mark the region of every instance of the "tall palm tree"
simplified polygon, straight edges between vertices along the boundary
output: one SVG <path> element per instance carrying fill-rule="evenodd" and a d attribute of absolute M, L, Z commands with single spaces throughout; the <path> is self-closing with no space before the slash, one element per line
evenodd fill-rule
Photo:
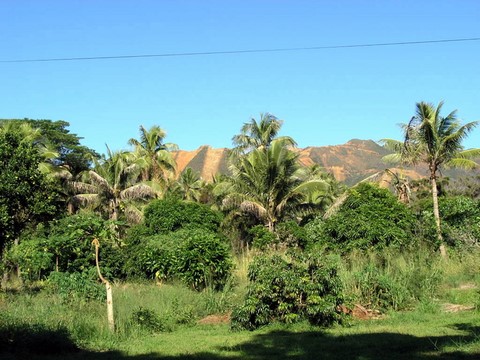
<path fill-rule="evenodd" d="M 276 139 L 271 142 L 267 148 L 260 147 L 243 156 L 239 157 L 237 161 L 233 162 L 230 168 L 232 173 L 230 192 L 224 199 L 223 204 L 225 208 L 238 208 L 242 211 L 253 214 L 268 227 L 269 231 L 274 232 L 276 223 L 292 210 L 301 205 L 310 192 L 321 190 L 326 190 L 328 185 L 324 180 L 318 179 L 304 181 L 300 175 L 298 160 L 298 156 L 287 147 L 292 143 L 287 139 Z"/>
<path fill-rule="evenodd" d="M 141 126 L 140 127 L 140 140 L 132 138 L 129 140 L 129 144 L 134 146 L 134 152 L 142 164 L 143 170 L 140 174 L 141 181 L 153 181 L 163 183 L 165 182 L 168 172 L 174 172 L 176 167 L 175 162 L 172 156 L 171 151 L 177 150 L 177 145 L 163 142 L 166 136 L 166 132 L 158 126 L 154 125 L 148 130 Z"/>
<path fill-rule="evenodd" d="M 440 251 L 443 257 L 447 256 L 443 242 L 438 203 L 437 181 L 442 167 L 446 166 L 467 168 L 473 168 L 479 165 L 471 159 L 480 155 L 480 149 L 463 150 L 462 142 L 477 125 L 476 121 L 461 125 L 456 116 L 456 110 L 445 116 L 440 115 L 443 105 L 442 101 L 437 106 L 424 102 L 418 102 L 416 106 L 416 113 L 408 124 L 403 124 L 404 140 L 400 141 L 389 139 L 382 140 L 386 147 L 395 152 L 383 158 L 387 161 L 401 162 L 412 165 L 423 163 L 428 166 L 433 204 L 433 210 L 436 223 L 437 235 L 440 245 Z"/>
<path fill-rule="evenodd" d="M 137 183 L 138 174 L 141 168 L 135 162 L 136 158 L 132 153 L 123 151 L 117 152 L 113 152 L 108 149 L 108 157 L 105 161 L 97 162 L 94 170 L 89 170 L 85 175 L 85 182 L 75 184 L 77 189 L 82 189 L 83 193 L 76 195 L 76 198 L 84 204 L 98 204 L 108 212 L 108 215 L 111 220 L 118 220 L 119 216 L 122 211 L 129 215 L 131 220 L 138 221 L 139 211 L 136 211 L 131 201 L 144 199 L 154 197 L 155 194 L 151 187 L 144 183 Z"/>
<path fill-rule="evenodd" d="M 296 146 L 295 142 L 292 138 L 287 136 L 281 137 L 277 136 L 281 128 L 283 121 L 268 113 L 264 114 L 261 114 L 259 123 L 253 118 L 242 126 L 240 134 L 234 136 L 232 139 L 234 146 L 234 153 L 237 154 L 247 153 L 255 149 L 268 148 L 274 139 L 278 138 L 283 140 L 286 145 Z"/>

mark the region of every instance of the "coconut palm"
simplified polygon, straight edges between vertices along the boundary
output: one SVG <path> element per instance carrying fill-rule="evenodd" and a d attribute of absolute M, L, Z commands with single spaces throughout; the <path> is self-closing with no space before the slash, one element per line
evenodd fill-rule
<path fill-rule="evenodd" d="M 148 130 L 141 126 L 140 127 L 140 140 L 135 139 L 133 138 L 129 140 L 129 144 L 134 146 L 134 152 L 139 160 L 138 165 L 142 167 L 143 169 L 140 174 L 140 179 L 143 181 L 154 181 L 158 183 L 164 183 L 168 172 L 175 172 L 175 162 L 172 156 L 171 151 L 177 150 L 177 145 L 163 142 L 166 136 L 166 132 L 158 126 L 154 125 Z"/>
<path fill-rule="evenodd" d="M 429 174 L 433 204 L 433 210 L 436 223 L 437 235 L 440 244 L 440 252 L 445 258 L 446 252 L 442 236 L 438 204 L 437 181 L 443 166 L 459 167 L 469 169 L 479 165 L 471 159 L 480 155 L 480 149 L 463 150 L 462 142 L 477 125 L 476 121 L 461 125 L 456 116 L 456 110 L 445 116 L 440 115 L 444 102 L 440 102 L 437 106 L 424 102 L 418 102 L 416 106 L 416 113 L 408 124 L 402 125 L 405 140 L 401 141 L 389 139 L 383 139 L 382 141 L 388 149 L 393 150 L 393 154 L 383 157 L 387 161 L 400 162 L 411 165 L 422 163 L 427 165 Z"/>
<path fill-rule="evenodd" d="M 179 186 L 180 193 L 181 193 L 184 200 L 191 201 L 199 201 L 201 195 L 201 191 L 204 185 L 204 184 L 200 177 L 199 173 L 194 171 L 192 168 L 188 167 L 181 174 L 177 182 Z"/>
<path fill-rule="evenodd" d="M 140 213 L 133 205 L 132 201 L 154 197 L 155 194 L 151 187 L 144 183 L 136 183 L 141 167 L 135 162 L 136 158 L 132 153 L 123 151 L 113 152 L 108 149 L 108 158 L 100 162 L 96 162 L 95 168 L 85 173 L 85 182 L 75 184 L 76 188 L 83 190 L 83 193 L 77 194 L 76 198 L 85 205 L 94 204 L 101 206 L 108 213 L 108 217 L 112 220 L 118 220 L 122 210 L 133 221 L 139 221 Z"/>
<path fill-rule="evenodd" d="M 230 191 L 223 201 L 224 208 L 237 208 L 244 212 L 253 214 L 268 227 L 269 231 L 274 232 L 276 223 L 296 208 L 303 205 L 308 194 L 319 190 L 327 190 L 328 185 L 324 180 L 318 179 L 303 181 L 298 162 L 298 156 L 287 147 L 292 143 L 287 138 L 272 140 L 268 147 L 260 147 L 253 150 L 232 163 L 230 169 L 232 173 Z"/>
<path fill-rule="evenodd" d="M 278 138 L 283 140 L 286 145 L 296 146 L 295 142 L 292 138 L 287 136 L 281 137 L 277 137 L 283 123 L 283 121 L 268 113 L 264 114 L 261 114 L 259 123 L 253 118 L 242 126 L 240 134 L 234 136 L 232 139 L 234 146 L 234 154 L 238 154 L 247 153 L 255 149 L 268 148 L 274 139 Z"/>

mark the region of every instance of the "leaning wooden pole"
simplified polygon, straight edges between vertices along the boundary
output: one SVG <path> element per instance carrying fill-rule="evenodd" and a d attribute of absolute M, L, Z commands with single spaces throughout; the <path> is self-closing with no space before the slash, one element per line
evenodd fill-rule
<path fill-rule="evenodd" d="M 101 273 L 99 265 L 99 249 L 100 245 L 99 240 L 95 238 L 92 243 L 95 247 L 95 256 L 97 272 L 100 279 L 106 286 L 107 302 L 107 314 L 108 324 L 110 331 L 114 332 L 115 328 L 113 308 L 113 303 L 112 288 L 109 281 L 104 278 Z"/>

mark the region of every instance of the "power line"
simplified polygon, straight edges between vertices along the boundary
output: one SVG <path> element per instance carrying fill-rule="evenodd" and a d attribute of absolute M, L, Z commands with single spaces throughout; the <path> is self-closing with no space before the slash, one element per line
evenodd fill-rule
<path fill-rule="evenodd" d="M 473 38 L 465 38 L 447 39 L 435 40 L 413 41 L 394 42 L 382 43 L 371 43 L 359 44 L 304 47 L 279 48 L 263 49 L 230 50 L 224 51 L 194 52 L 167 53 L 153 54 L 127 55 L 100 56 L 82 57 L 56 58 L 30 59 L 22 59 L 0 60 L 0 63 L 16 63 L 39 62 L 79 61 L 94 60 L 125 59 L 145 58 L 164 57 L 176 57 L 197 56 L 218 55 L 239 54 L 258 53 L 281 52 L 307 51 L 332 49 L 353 48 L 379 47 L 392 46 L 415 45 L 424 44 L 447 43 L 456 42 L 479 41 L 480 36 Z"/>

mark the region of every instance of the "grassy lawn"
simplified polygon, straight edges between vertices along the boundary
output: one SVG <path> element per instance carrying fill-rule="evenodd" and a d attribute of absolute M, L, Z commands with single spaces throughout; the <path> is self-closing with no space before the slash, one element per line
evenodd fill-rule
<path fill-rule="evenodd" d="M 446 313 L 441 306 L 430 303 L 408 312 L 391 312 L 381 319 L 364 321 L 354 320 L 347 326 L 337 326 L 331 329 L 319 329 L 304 323 L 291 325 L 272 325 L 253 332 L 231 332 L 228 324 L 206 325 L 191 324 L 177 326 L 173 331 L 157 333 L 137 332 L 109 335 L 104 330 L 98 331 L 88 325 L 89 313 L 98 316 L 97 309 L 89 309 L 85 303 L 83 323 L 76 307 L 72 305 L 66 307 L 52 302 L 50 307 L 45 307 L 44 299 L 33 296 L 22 297 L 17 305 L 17 310 L 27 305 L 31 311 L 45 316 L 47 311 L 55 315 L 56 321 L 60 323 L 59 330 L 46 331 L 41 329 L 33 336 L 27 332 L 26 338 L 39 344 L 29 345 L 39 350 L 33 354 L 19 351 L 14 354 L 0 353 L 0 359 L 36 358 L 46 359 L 162 359 L 380 359 L 480 359 L 480 315 L 475 310 Z M 458 291 L 457 296 L 452 289 L 448 295 L 453 298 L 471 300 L 476 289 Z M 51 349 L 42 348 L 42 344 L 58 345 L 59 354 L 52 354 Z M 75 350 L 72 338 L 84 340 L 81 350 Z M 143 287 L 139 290 L 147 301 L 150 293 Z M 67 317 L 77 312 L 77 316 L 69 325 Z M 170 288 L 171 296 L 177 296 L 176 289 Z M 61 331 L 61 325 L 75 330 Z M 7 307 L 4 302 L 3 311 Z"/>
<path fill-rule="evenodd" d="M 274 324 L 252 332 L 232 332 L 228 324 L 201 325 L 196 322 L 209 314 L 223 314 L 243 300 L 244 287 L 229 284 L 223 292 L 204 291 L 196 292 L 179 285 L 166 285 L 122 283 L 114 286 L 114 303 L 116 318 L 116 333 L 110 333 L 107 326 L 105 304 L 101 301 L 86 301 L 79 298 L 63 298 L 58 294 L 47 291 L 4 289 L 0 292 L 0 359 L 96 359 L 100 360 L 119 359 L 299 359 L 480 359 L 480 334 L 479 289 L 480 283 L 477 258 L 472 257 L 471 261 L 457 261 L 445 265 L 440 286 L 434 297 L 415 302 L 407 311 L 390 311 L 378 319 L 366 320 L 349 319 L 346 324 L 324 329 L 300 323 L 290 325 Z M 143 308 L 151 312 L 151 322 L 139 324 L 135 317 Z"/>

